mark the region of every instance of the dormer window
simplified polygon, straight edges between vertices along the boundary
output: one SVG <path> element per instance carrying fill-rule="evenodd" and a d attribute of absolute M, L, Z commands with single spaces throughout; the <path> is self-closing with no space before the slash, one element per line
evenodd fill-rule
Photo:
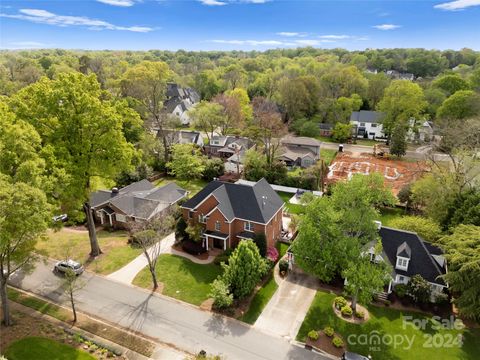
<path fill-rule="evenodd" d="M 212 145 L 219 145 L 219 140 L 212 140 Z"/>
<path fill-rule="evenodd" d="M 409 259 L 397 256 L 396 268 L 401 270 L 405 270 L 405 272 L 408 268 Z"/>

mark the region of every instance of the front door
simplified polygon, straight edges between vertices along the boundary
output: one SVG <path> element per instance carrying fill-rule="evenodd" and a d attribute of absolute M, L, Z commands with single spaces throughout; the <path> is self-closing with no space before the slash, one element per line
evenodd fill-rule
<path fill-rule="evenodd" d="M 214 238 L 214 244 L 213 244 L 215 248 L 222 249 L 224 249 L 224 240 L 220 239 Z"/>

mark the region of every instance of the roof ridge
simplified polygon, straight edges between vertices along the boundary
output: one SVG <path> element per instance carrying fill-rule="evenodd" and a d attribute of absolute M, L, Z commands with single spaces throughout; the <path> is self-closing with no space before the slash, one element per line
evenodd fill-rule
<path fill-rule="evenodd" d="M 394 231 L 407 233 L 417 235 L 420 239 L 420 237 L 417 232 L 410 231 L 396 228 L 386 226 L 382 225 L 381 228 L 386 228 L 384 229 L 392 230 Z"/>

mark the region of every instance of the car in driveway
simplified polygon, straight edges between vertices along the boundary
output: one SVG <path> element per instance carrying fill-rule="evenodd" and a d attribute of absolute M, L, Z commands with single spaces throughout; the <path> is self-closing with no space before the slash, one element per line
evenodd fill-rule
<path fill-rule="evenodd" d="M 343 355 L 342 354 L 341 360 L 371 360 L 371 358 L 369 355 L 368 357 L 355 353 L 346 351 Z"/>
<path fill-rule="evenodd" d="M 69 259 L 68 260 L 58 261 L 54 266 L 54 271 L 56 272 L 65 274 L 68 270 L 72 270 L 76 275 L 81 275 L 84 271 L 84 269 L 83 265 L 73 260 Z"/>

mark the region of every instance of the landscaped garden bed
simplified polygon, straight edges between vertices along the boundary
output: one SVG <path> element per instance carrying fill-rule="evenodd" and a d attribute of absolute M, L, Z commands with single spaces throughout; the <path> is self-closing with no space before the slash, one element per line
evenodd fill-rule
<path fill-rule="evenodd" d="M 297 336 L 297 340 L 306 341 L 308 332 L 314 329 L 323 329 L 328 326 L 332 327 L 345 341 L 346 349 L 365 355 L 371 354 L 374 359 L 451 359 L 476 359 L 480 351 L 480 330 L 469 328 L 460 329 L 450 328 L 441 328 L 441 324 L 429 315 L 416 312 L 402 311 L 389 307 L 367 306 L 371 318 L 363 324 L 355 324 L 347 322 L 337 316 L 333 311 L 332 304 L 336 296 L 335 294 L 318 291 L 304 320 Z M 394 336 L 401 337 L 404 342 L 400 345 L 395 346 L 389 340 Z M 434 335 L 436 341 L 442 341 L 444 346 L 429 346 L 428 342 Z M 381 338 L 378 346 L 368 342 L 376 336 Z M 424 328 L 415 327 L 413 322 L 425 324 Z M 407 339 L 412 343 L 408 346 Z"/>
<path fill-rule="evenodd" d="M 312 330 L 308 333 L 306 341 L 305 346 L 313 348 L 317 350 L 326 352 L 337 357 L 339 357 L 344 353 L 345 349 L 345 342 L 339 334 L 335 333 L 333 328 L 327 327 L 320 331 Z"/>

